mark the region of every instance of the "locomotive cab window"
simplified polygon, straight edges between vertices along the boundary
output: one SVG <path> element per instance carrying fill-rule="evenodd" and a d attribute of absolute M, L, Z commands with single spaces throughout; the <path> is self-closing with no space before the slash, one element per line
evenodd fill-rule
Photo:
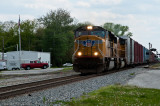
<path fill-rule="evenodd" d="M 82 36 L 85 35 L 94 35 L 99 36 L 103 38 L 105 37 L 105 31 L 76 31 L 76 37 Z"/>
<path fill-rule="evenodd" d="M 88 31 L 77 31 L 76 33 L 76 37 L 78 37 L 84 35 L 88 35 Z"/>
<path fill-rule="evenodd" d="M 103 38 L 105 37 L 105 31 L 91 31 L 91 35 L 94 35 L 99 36 Z"/>
<path fill-rule="evenodd" d="M 84 27 L 79 27 L 79 28 L 75 30 L 75 37 L 78 37 L 88 35 L 98 36 L 104 38 L 105 38 L 106 34 L 108 35 L 108 33 L 104 28 L 96 26 L 82 26 Z"/>

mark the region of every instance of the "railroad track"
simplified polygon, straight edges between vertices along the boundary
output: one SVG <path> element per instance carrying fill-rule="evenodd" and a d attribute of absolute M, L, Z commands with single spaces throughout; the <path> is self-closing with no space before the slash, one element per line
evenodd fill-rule
<path fill-rule="evenodd" d="M 5 99 L 12 97 L 14 97 L 18 95 L 29 93 L 36 91 L 43 90 L 48 88 L 55 87 L 66 84 L 72 83 L 78 81 L 84 80 L 90 78 L 97 76 L 95 75 L 83 76 L 77 75 L 73 75 L 71 76 L 64 77 L 58 78 L 57 78 L 46 80 L 34 82 L 21 84 L 17 85 L 9 86 L 5 87 L 1 87 L 0 90 L 0 100 Z"/>
<path fill-rule="evenodd" d="M 19 96 L 17 95 L 25 94 L 37 91 L 43 90 L 49 88 L 51 88 L 67 84 L 79 81 L 85 80 L 90 78 L 94 78 L 94 77 L 106 75 L 108 74 L 117 72 L 122 71 L 127 69 L 131 69 L 130 68 L 126 68 L 124 69 L 116 70 L 108 71 L 103 73 L 97 74 L 93 74 L 85 76 L 75 75 L 64 77 L 57 78 L 45 80 L 35 82 L 27 83 L 16 85 L 11 86 L 3 87 L 0 88 L 0 100 L 5 99 L 12 97 Z"/>

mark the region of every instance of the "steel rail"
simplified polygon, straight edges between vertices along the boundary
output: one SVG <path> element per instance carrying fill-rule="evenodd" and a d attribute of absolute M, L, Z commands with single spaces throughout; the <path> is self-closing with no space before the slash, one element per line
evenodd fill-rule
<path fill-rule="evenodd" d="M 16 85 L 11 86 L 3 87 L 0 88 L 0 100 L 5 99 L 12 97 L 13 97 L 24 94 L 31 93 L 33 92 L 42 90 L 55 87 L 71 83 L 80 81 L 95 77 L 102 76 L 113 73 L 123 71 L 127 69 L 131 69 L 129 68 L 123 68 L 125 69 L 113 70 L 102 73 L 96 74 L 87 75 L 85 76 L 75 75 L 64 77 L 57 78 L 45 80 L 35 82 L 27 83 Z"/>

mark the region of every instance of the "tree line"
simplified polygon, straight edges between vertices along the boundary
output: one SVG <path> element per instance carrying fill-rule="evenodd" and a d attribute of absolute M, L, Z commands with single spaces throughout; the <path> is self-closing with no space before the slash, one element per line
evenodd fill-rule
<path fill-rule="evenodd" d="M 21 46 L 22 50 L 31 51 L 50 52 L 51 54 L 51 62 L 53 66 L 61 66 L 63 63 L 68 62 L 72 62 L 72 56 L 74 48 L 74 33 L 73 31 L 80 26 L 89 25 L 93 25 L 93 24 L 89 22 L 79 23 L 75 22 L 75 18 L 71 17 L 70 13 L 67 11 L 63 9 L 56 9 L 58 10 L 51 11 L 49 12 L 45 15 L 37 19 L 31 20 L 27 20 L 21 21 L 20 28 L 21 26 Z M 0 48 L 0 53 L 2 50 L 3 45 L 2 42 L 4 38 L 4 50 L 5 52 L 12 51 L 16 51 L 17 49 L 17 44 L 19 44 L 18 26 L 18 22 L 9 21 L 5 21 L 7 22 L 0 22 L 0 43 L 1 41 Z M 118 24 L 109 23 L 105 23 L 105 24 L 101 26 L 112 32 L 117 36 L 124 36 L 122 35 L 132 36 L 132 32 L 129 32 L 129 27 Z"/>

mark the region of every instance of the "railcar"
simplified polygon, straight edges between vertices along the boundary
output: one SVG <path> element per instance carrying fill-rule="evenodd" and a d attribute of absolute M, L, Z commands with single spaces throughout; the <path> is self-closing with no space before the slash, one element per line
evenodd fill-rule
<path fill-rule="evenodd" d="M 134 44 L 134 40 L 131 38 L 127 36 L 122 36 L 120 37 L 124 39 L 126 43 L 125 44 L 125 53 L 126 65 L 131 66 L 133 66 L 134 62 L 134 49 L 135 51 Z"/>
<path fill-rule="evenodd" d="M 143 63 L 149 63 L 149 50 L 147 48 L 143 47 Z"/>

